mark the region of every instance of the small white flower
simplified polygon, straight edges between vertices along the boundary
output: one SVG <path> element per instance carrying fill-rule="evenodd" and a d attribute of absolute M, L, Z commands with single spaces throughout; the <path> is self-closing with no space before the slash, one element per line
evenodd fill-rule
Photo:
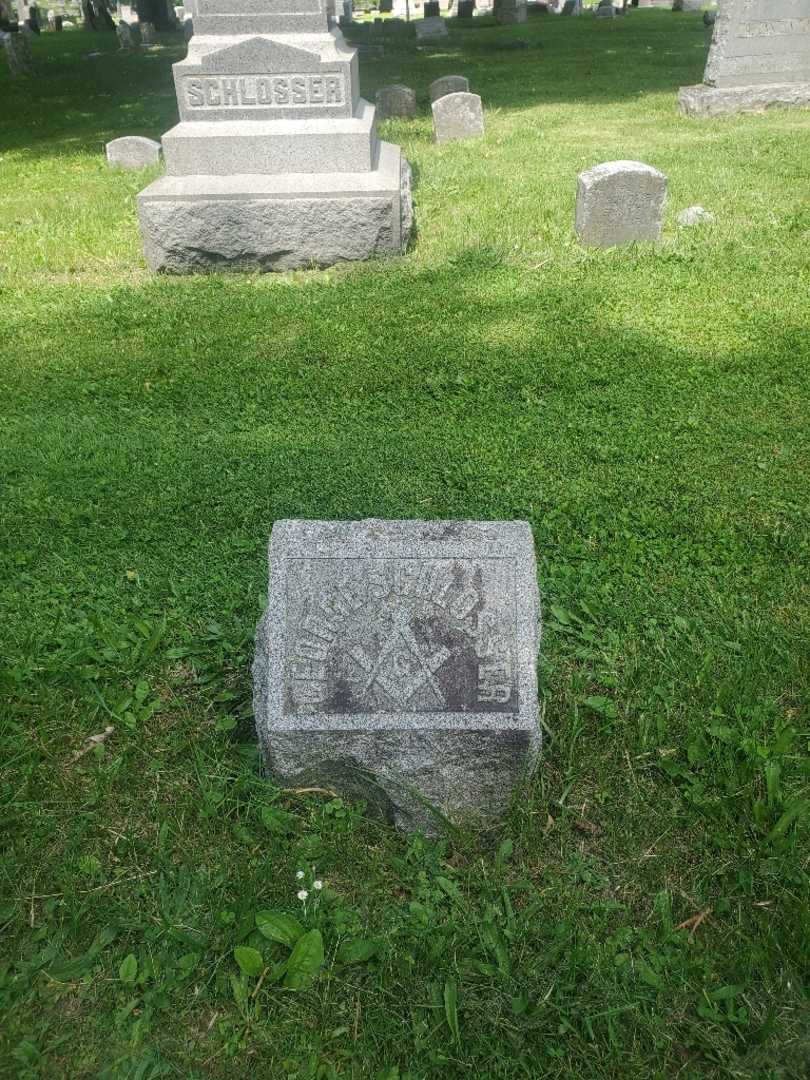
<path fill-rule="evenodd" d="M 297 894 L 297 898 L 303 902 L 307 900 L 309 894 L 306 889 L 301 889 Z"/>
<path fill-rule="evenodd" d="M 300 870 L 299 869 L 296 873 L 296 878 L 297 880 L 301 880 L 305 877 L 304 871 Z"/>
<path fill-rule="evenodd" d="M 313 888 L 317 890 L 321 890 L 323 887 L 323 882 L 320 880 L 315 880 L 313 883 Z"/>

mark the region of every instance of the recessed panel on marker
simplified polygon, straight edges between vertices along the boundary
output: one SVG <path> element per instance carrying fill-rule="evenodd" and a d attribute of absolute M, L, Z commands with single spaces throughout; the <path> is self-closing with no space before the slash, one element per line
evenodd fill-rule
<path fill-rule="evenodd" d="M 283 708 L 286 715 L 324 714 L 447 713 L 518 713 L 514 560 L 510 558 L 348 558 L 286 559 L 287 576 Z"/>

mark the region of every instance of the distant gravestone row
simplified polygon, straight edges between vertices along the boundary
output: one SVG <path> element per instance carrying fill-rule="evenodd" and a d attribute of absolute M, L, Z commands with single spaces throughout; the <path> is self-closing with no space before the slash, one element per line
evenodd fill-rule
<path fill-rule="evenodd" d="M 436 142 L 481 137 L 484 133 L 483 107 L 480 96 L 469 92 L 469 80 L 460 74 L 439 77 L 431 83 L 429 90 Z M 399 84 L 381 87 L 377 92 L 376 105 L 380 118 L 411 118 L 416 115 L 416 95 L 412 88 Z"/>

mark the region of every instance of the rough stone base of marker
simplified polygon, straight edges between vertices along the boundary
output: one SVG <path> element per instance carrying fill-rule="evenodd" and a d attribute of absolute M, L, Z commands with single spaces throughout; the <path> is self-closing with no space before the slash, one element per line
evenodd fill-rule
<path fill-rule="evenodd" d="M 147 264 L 154 271 L 177 274 L 230 270 L 282 271 L 404 253 L 412 225 L 411 170 L 398 147 L 381 142 L 379 166 L 372 172 L 227 176 L 165 176 L 146 189 L 138 197 L 140 224 Z"/>
<path fill-rule="evenodd" d="M 772 107 L 810 107 L 810 82 L 804 83 L 741 86 L 737 87 L 716 87 L 700 84 L 681 88 L 678 97 L 678 106 L 681 114 L 692 117 L 711 117 L 742 112 L 755 112 Z"/>
<path fill-rule="evenodd" d="M 270 543 L 268 607 L 257 628 L 253 673 L 256 726 L 268 772 L 285 787 L 325 787 L 367 802 L 371 812 L 404 828 L 441 829 L 442 820 L 492 819 L 508 808 L 520 782 L 530 774 L 540 753 L 536 668 L 540 629 L 535 559 L 531 530 L 526 522 L 418 521 L 369 521 L 354 522 L 282 521 L 275 523 Z"/>

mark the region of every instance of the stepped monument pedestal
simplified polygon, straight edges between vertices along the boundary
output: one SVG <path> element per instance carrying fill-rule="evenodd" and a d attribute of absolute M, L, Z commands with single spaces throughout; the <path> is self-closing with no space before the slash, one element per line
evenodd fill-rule
<path fill-rule="evenodd" d="M 146 258 L 151 270 L 175 273 L 245 270 L 279 271 L 403 253 L 413 221 L 409 167 L 398 146 L 377 139 L 374 106 L 359 96 L 357 52 L 346 44 L 338 27 L 329 23 L 326 0 L 198 0 L 187 58 L 173 66 L 180 122 L 162 137 L 166 174 L 138 195 L 139 217 Z"/>

